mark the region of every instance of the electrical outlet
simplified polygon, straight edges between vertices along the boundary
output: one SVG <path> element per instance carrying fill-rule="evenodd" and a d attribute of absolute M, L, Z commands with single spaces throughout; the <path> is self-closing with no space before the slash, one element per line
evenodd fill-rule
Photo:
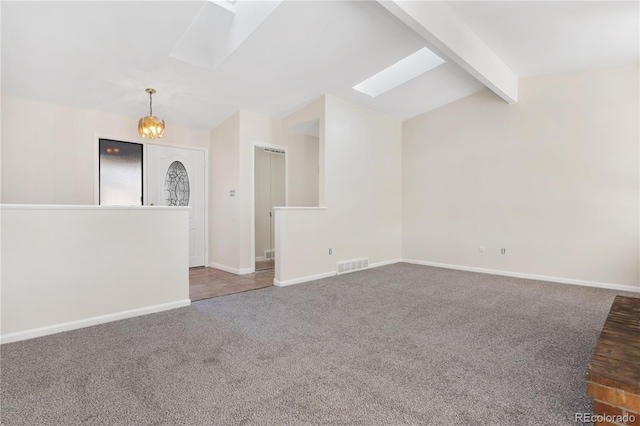
<path fill-rule="evenodd" d="M 332 248 L 329 248 L 329 255 L 332 255 Z"/>
<path fill-rule="evenodd" d="M 504 254 L 502 255 L 506 254 L 506 248 L 502 248 L 501 250 L 501 254 Z"/>

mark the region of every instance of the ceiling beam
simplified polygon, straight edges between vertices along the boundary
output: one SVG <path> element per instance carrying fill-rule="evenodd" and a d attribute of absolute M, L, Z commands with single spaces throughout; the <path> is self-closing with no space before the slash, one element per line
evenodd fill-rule
<path fill-rule="evenodd" d="M 421 36 L 434 48 L 461 67 L 511 105 L 518 101 L 518 78 L 504 62 L 442 1 L 413 1 L 377 0 L 381 5 Z"/>

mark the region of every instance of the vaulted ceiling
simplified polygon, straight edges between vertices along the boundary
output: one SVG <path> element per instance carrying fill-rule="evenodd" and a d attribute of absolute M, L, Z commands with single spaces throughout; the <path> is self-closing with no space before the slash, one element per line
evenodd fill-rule
<path fill-rule="evenodd" d="M 2 70 L 2 92 L 136 117 L 146 114 L 148 99 L 143 89 L 155 87 L 154 111 L 169 123 L 211 129 L 239 108 L 282 117 L 326 92 L 403 120 L 446 104 L 485 88 L 484 82 L 453 58 L 445 57 L 446 63 L 373 99 L 351 87 L 425 46 L 434 48 L 433 43 L 377 1 L 291 1 L 264 3 L 251 12 L 251 2 L 178 1 L 56 2 L 1 2 Z M 470 2 L 447 2 L 443 5 L 518 77 L 634 63 L 639 61 L 639 2 Z"/>

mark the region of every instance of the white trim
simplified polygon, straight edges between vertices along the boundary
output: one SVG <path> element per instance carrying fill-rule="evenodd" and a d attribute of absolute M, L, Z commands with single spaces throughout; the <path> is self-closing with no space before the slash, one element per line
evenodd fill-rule
<path fill-rule="evenodd" d="M 205 180 L 204 184 L 205 192 L 205 207 L 204 230 L 205 234 L 204 237 L 205 253 L 204 264 L 206 265 L 209 260 L 209 148 L 203 148 L 205 156 L 204 160 L 205 162 Z"/>
<path fill-rule="evenodd" d="M 251 158 L 251 210 L 250 214 L 251 222 L 250 228 L 251 236 L 251 250 L 250 257 L 252 266 L 251 271 L 246 273 L 254 273 L 256 260 L 255 249 L 255 147 L 276 149 L 284 151 L 285 159 L 285 205 L 288 205 L 289 195 L 289 166 L 288 147 L 264 142 L 252 141 Z"/>
<path fill-rule="evenodd" d="M 217 269 L 238 275 L 245 275 L 250 274 L 254 272 L 253 268 L 244 268 L 240 269 L 212 262 L 210 262 L 209 267 Z"/>
<path fill-rule="evenodd" d="M 261 261 L 265 261 L 266 259 L 266 257 L 264 256 L 259 256 L 255 258 L 256 263 L 257 262 Z"/>
<path fill-rule="evenodd" d="M 557 283 L 602 288 L 606 289 L 640 293 L 640 287 L 620 284 L 606 283 L 575 279 L 550 276 L 515 272 L 473 267 L 409 259 L 396 259 L 369 264 L 368 268 L 352 271 L 353 272 L 360 272 L 369 269 L 399 263 L 405 263 L 449 269 L 512 277 Z M 287 280 L 281 282 L 274 279 L 274 285 L 281 287 L 326 278 L 332 276 L 336 276 L 336 272 L 329 272 L 320 274 Z"/>
<path fill-rule="evenodd" d="M 319 274 L 298 278 L 289 280 L 281 281 L 274 279 L 274 285 L 280 287 L 312 281 L 330 277 L 332 276 L 336 276 L 336 271 L 330 271 L 332 272 L 327 272 Z"/>
<path fill-rule="evenodd" d="M 187 299 L 183 299 L 178 301 L 129 310 L 115 313 L 91 317 L 79 320 L 71 321 L 43 327 L 5 334 L 0 336 L 0 344 L 15 342 L 58 333 L 125 319 L 174 309 L 191 305 L 191 300 Z"/>
<path fill-rule="evenodd" d="M 327 210 L 327 207 L 303 207 L 288 206 L 284 207 L 273 207 L 274 210 Z"/>
<path fill-rule="evenodd" d="M 148 196 L 148 154 L 147 145 L 145 142 L 143 145 L 143 168 L 142 172 L 143 176 L 143 205 L 149 205 Z"/>
<path fill-rule="evenodd" d="M 385 261 L 374 263 L 370 263 L 368 269 L 375 268 L 388 265 L 395 264 L 403 262 L 403 260 L 401 259 L 394 259 L 392 260 Z M 357 272 L 357 269 L 356 271 L 353 272 Z"/>
<path fill-rule="evenodd" d="M 240 271 L 239 269 L 220 264 L 212 262 L 209 262 L 209 267 L 221 270 L 227 272 L 235 274 L 240 275 Z"/>
<path fill-rule="evenodd" d="M 5 210 L 146 210 L 189 210 L 192 208 L 188 206 L 176 206 L 172 207 L 166 206 L 114 206 L 108 205 L 104 206 L 98 205 L 54 205 L 32 204 L 0 204 L 0 209 Z"/>
<path fill-rule="evenodd" d="M 618 284 L 598 282 L 567 278 L 549 276 L 533 274 L 473 267 L 417 260 L 407 259 L 403 259 L 402 262 L 406 263 L 450 269 L 460 270 L 488 274 L 506 276 L 518 278 L 566 284 L 585 286 L 632 292 L 640 292 L 640 287 Z"/>
<path fill-rule="evenodd" d="M 205 147 L 189 145 L 169 143 L 165 144 L 159 139 L 150 139 L 140 143 L 146 144 L 155 145 L 167 147 L 171 148 L 175 148 L 191 150 L 198 151 L 204 151 L 207 155 L 208 159 L 208 154 L 209 148 Z"/>
<path fill-rule="evenodd" d="M 98 134 L 94 133 L 94 166 L 93 164 L 94 172 L 94 182 L 93 199 L 94 205 L 99 205 L 99 145 L 99 139 L 101 138 Z M 143 157 L 144 159 L 144 152 Z"/>
<path fill-rule="evenodd" d="M 331 271 L 333 272 L 328 272 L 289 280 L 281 281 L 274 279 L 274 285 L 280 287 L 312 281 L 321 279 L 326 278 L 337 275 L 337 271 Z M 370 263 L 368 268 L 361 269 L 352 271 L 350 272 L 359 272 L 364 271 L 368 269 L 399 263 L 403 261 L 402 259 L 394 259 L 392 260 L 384 261 L 371 264 Z"/>

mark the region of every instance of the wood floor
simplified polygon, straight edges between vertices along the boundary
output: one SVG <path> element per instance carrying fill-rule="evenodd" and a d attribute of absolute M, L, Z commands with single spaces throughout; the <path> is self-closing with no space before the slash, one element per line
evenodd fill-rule
<path fill-rule="evenodd" d="M 190 268 L 189 273 L 189 291 L 191 301 L 195 301 L 262 288 L 273 285 L 274 274 L 274 270 L 265 271 L 247 275 L 238 275 L 219 270 L 214 268 L 204 267 Z"/>

